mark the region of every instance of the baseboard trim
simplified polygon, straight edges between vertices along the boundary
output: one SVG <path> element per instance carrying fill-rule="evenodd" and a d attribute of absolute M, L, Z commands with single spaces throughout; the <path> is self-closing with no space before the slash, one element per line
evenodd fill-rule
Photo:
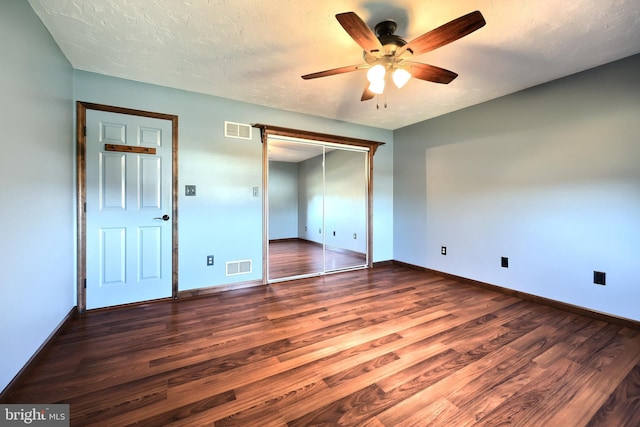
<path fill-rule="evenodd" d="M 387 260 L 383 261 L 373 262 L 373 268 L 386 267 L 391 266 L 395 264 L 401 265 L 403 264 L 392 260 Z"/>
<path fill-rule="evenodd" d="M 233 290 L 249 288 L 253 287 L 264 286 L 263 280 L 254 280 L 252 281 L 240 282 L 236 283 L 214 286 L 181 291 L 178 292 L 178 300 L 190 298 L 195 298 L 208 296 L 222 292 Z"/>
<path fill-rule="evenodd" d="M 604 321 L 637 330 L 640 330 L 640 321 L 638 321 L 600 312 L 586 308 L 519 291 L 451 274 L 394 260 L 393 264 L 437 275 L 463 283 L 479 287 L 540 304 L 563 310 L 569 312 Z"/>
<path fill-rule="evenodd" d="M 59 335 L 66 325 L 78 315 L 77 306 L 74 306 L 39 347 L 31 357 L 9 383 L 0 394 L 0 404 L 4 404 L 8 403 L 10 398 L 19 384 L 22 384 L 27 376 L 46 352 L 55 338 Z"/>
<path fill-rule="evenodd" d="M 139 301 L 129 303 L 103 307 L 88 309 L 82 314 L 100 312 L 105 312 L 135 307 L 144 306 L 146 305 L 172 301 L 174 299 L 170 297 L 165 297 L 156 299 Z"/>
<path fill-rule="evenodd" d="M 275 243 L 292 242 L 301 240 L 300 238 L 294 237 L 292 238 L 287 238 L 271 239 L 270 238 L 269 243 Z"/>

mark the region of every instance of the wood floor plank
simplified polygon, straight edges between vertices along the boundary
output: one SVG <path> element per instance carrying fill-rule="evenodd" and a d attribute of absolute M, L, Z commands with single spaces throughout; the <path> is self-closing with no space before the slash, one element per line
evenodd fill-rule
<path fill-rule="evenodd" d="M 565 359 L 563 364 L 558 364 L 548 369 L 542 375 L 538 375 L 535 379 L 527 384 L 527 387 L 520 389 L 490 412 L 481 418 L 483 424 L 488 425 L 502 425 L 511 423 L 513 419 L 518 419 L 522 425 L 546 425 L 543 421 L 548 414 L 540 409 L 540 404 L 546 397 L 558 392 L 562 379 L 572 375 L 574 373 L 579 371 L 579 366 L 574 362 Z M 540 416 L 542 420 L 538 419 L 536 424 L 536 415 Z M 478 419 L 480 414 L 476 414 L 476 419 Z M 569 420 L 565 420 L 565 424 L 569 422 Z M 583 377 L 587 380 L 588 376 Z"/>
<path fill-rule="evenodd" d="M 640 365 L 636 365 L 631 371 L 623 380 L 591 419 L 587 425 L 590 427 L 601 426 L 621 426 L 625 425 L 632 426 L 640 426 Z"/>
<path fill-rule="evenodd" d="M 444 420 L 448 419 L 450 415 L 460 412 L 458 408 L 446 399 L 442 398 L 428 405 L 417 405 L 414 409 L 408 408 L 398 411 L 403 415 L 401 419 L 393 420 L 383 419 L 379 417 L 383 422 L 385 426 L 406 427 L 439 426 L 443 426 L 447 425 Z M 465 427 L 465 424 L 460 424 L 456 427 Z M 472 424 L 470 421 L 468 425 Z"/>
<path fill-rule="evenodd" d="M 294 407 L 283 408 L 282 412 L 288 420 L 297 419 L 308 413 L 319 410 L 329 402 L 333 402 L 336 399 L 341 399 L 359 391 L 363 384 L 374 384 L 378 380 L 386 378 L 395 374 L 414 365 L 419 357 L 415 359 L 405 358 L 398 359 L 379 368 L 374 371 L 368 372 L 360 376 L 357 380 L 341 383 L 322 394 L 306 400 Z M 424 349 L 422 356 L 426 358 L 432 357 L 444 351 L 444 347 L 440 345 L 435 345 Z"/>
<path fill-rule="evenodd" d="M 564 387 L 563 392 L 569 394 L 574 393 L 571 397 L 571 405 L 566 405 L 557 409 L 549 418 L 549 423 L 557 423 L 564 419 L 572 419 L 581 425 L 587 424 L 601 408 L 605 407 L 607 398 L 623 383 L 630 373 L 640 361 L 640 341 L 634 339 L 629 342 L 625 349 L 616 355 L 615 361 L 601 371 L 595 370 L 594 381 L 590 382 L 587 387 L 578 380 L 571 379 L 571 383 L 576 383 L 574 387 L 580 391 L 578 392 L 572 387 Z M 620 408 L 616 411 L 610 411 L 614 418 L 627 419 L 634 419 L 633 407 L 625 407 L 625 409 Z M 594 370 L 591 366 L 583 366 L 586 373 Z M 619 426 L 635 426 L 639 424 L 625 423 Z"/>
<path fill-rule="evenodd" d="M 72 425 L 162 425 L 185 426 L 202 425 L 237 426 L 354 425 L 370 427 L 499 425 L 637 426 L 640 422 L 640 335 L 639 331 L 498 293 L 430 273 L 395 265 L 283 282 L 262 287 L 231 290 L 198 298 L 150 303 L 88 313 L 70 320 L 30 372 L 4 399 L 7 403 L 70 403 Z"/>

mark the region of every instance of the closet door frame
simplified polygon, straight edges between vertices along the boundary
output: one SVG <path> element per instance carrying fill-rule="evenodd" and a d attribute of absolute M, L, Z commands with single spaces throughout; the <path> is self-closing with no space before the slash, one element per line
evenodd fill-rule
<path fill-rule="evenodd" d="M 379 146 L 384 144 L 383 142 L 353 138 L 335 135 L 320 133 L 263 124 L 254 124 L 253 127 L 261 129 L 261 139 L 263 146 L 263 168 L 262 166 L 263 193 L 263 284 L 268 284 L 268 229 L 269 225 L 268 220 L 268 161 L 268 140 L 270 135 L 287 137 L 349 146 L 355 146 L 368 148 L 368 169 L 367 208 L 367 268 L 372 268 L 373 262 L 373 158 L 376 151 Z"/>

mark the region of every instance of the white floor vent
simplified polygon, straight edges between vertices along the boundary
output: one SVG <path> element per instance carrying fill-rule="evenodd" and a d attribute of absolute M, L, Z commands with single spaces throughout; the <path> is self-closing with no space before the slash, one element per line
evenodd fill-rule
<path fill-rule="evenodd" d="M 250 139 L 252 138 L 251 134 L 252 128 L 250 125 L 225 121 L 225 137 L 237 138 L 242 139 Z"/>
<path fill-rule="evenodd" d="M 226 262 L 226 275 L 229 276 L 234 275 L 252 273 L 252 260 L 241 260 L 239 261 L 234 261 Z"/>

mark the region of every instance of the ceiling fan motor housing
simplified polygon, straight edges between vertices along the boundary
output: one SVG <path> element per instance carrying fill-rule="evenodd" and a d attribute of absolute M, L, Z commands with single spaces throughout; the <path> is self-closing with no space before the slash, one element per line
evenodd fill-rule
<path fill-rule="evenodd" d="M 389 45 L 393 45 L 397 48 L 402 47 L 408 43 L 398 35 L 394 34 L 397 28 L 397 23 L 392 20 L 387 20 L 379 23 L 375 26 L 374 30 L 377 37 L 380 41 L 383 46 Z"/>

